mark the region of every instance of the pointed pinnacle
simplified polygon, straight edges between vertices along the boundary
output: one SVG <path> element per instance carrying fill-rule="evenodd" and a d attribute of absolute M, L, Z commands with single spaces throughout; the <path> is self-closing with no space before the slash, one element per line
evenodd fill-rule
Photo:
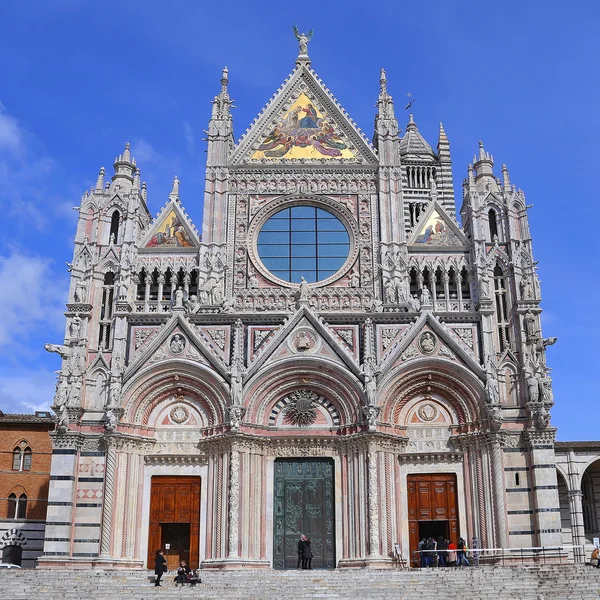
<path fill-rule="evenodd" d="M 442 123 L 443 122 L 440 122 L 439 131 L 439 142 L 443 142 L 448 143 L 448 139 Z"/>
<path fill-rule="evenodd" d="M 384 68 L 381 68 L 380 73 L 380 93 L 383 94 L 387 94 L 387 81 L 386 72 Z"/>
<path fill-rule="evenodd" d="M 98 190 L 102 190 L 104 186 L 104 180 L 105 168 L 101 166 L 97 180 L 95 188 Z"/>

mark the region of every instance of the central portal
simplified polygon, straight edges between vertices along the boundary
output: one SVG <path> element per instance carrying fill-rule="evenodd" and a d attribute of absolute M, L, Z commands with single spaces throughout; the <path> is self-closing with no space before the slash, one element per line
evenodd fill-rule
<path fill-rule="evenodd" d="M 332 459 L 277 459 L 275 463 L 274 538 L 273 564 L 275 569 L 295 569 L 298 565 L 297 545 L 301 535 L 305 535 L 310 539 L 313 555 L 312 568 L 335 568 L 334 543 L 335 539 L 334 522 L 334 464 Z"/>
<path fill-rule="evenodd" d="M 157 549 L 162 548 L 167 559 L 169 569 L 175 569 L 181 560 L 185 560 L 191 568 L 198 568 L 199 564 L 200 483 L 200 477 L 172 476 L 152 476 L 151 483 L 150 516 L 148 552 L 148 568 L 154 568 L 155 554 Z"/>

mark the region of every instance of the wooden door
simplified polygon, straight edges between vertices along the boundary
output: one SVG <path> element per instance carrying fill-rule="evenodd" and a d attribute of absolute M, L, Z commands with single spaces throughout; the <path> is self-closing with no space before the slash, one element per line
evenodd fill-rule
<path fill-rule="evenodd" d="M 150 518 L 149 529 L 148 558 L 148 568 L 154 568 L 154 558 L 156 550 L 161 547 L 162 525 L 167 524 L 185 523 L 189 524 L 189 542 L 190 546 L 189 563 L 191 568 L 199 568 L 199 534 L 200 512 L 200 488 L 201 482 L 199 477 L 187 477 L 153 476 L 151 482 Z"/>
<path fill-rule="evenodd" d="M 413 552 L 418 549 L 419 537 L 419 523 L 426 522 L 447 522 L 448 526 L 449 539 L 456 544 L 458 539 L 458 521 L 456 479 L 456 474 L 417 474 L 407 476 L 408 504 L 409 537 L 411 561 L 413 561 Z M 414 567 L 419 565 L 413 562 Z"/>
<path fill-rule="evenodd" d="M 310 538 L 313 553 L 312 568 L 335 568 L 334 543 L 335 539 L 334 526 L 334 466 L 332 459 L 284 459 L 275 461 L 274 544 L 274 568 L 281 569 L 290 568 L 295 569 L 297 564 L 297 544 L 302 534 Z"/>

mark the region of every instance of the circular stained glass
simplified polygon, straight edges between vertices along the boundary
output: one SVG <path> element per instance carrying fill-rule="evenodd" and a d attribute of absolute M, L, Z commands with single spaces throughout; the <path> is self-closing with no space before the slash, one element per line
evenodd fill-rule
<path fill-rule="evenodd" d="M 329 278 L 336 273 L 343 265 L 349 255 L 350 247 L 349 233 L 343 223 L 331 213 L 323 209 L 310 206 L 296 206 L 278 212 L 268 219 L 260 231 L 257 242 L 258 254 L 265 267 L 274 275 L 283 280 L 299 284 L 303 276 L 309 284 Z"/>

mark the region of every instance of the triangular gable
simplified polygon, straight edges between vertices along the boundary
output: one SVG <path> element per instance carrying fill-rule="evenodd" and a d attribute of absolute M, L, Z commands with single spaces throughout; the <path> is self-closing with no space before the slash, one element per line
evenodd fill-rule
<path fill-rule="evenodd" d="M 404 335 L 400 341 L 381 363 L 381 373 L 388 373 L 395 366 L 417 358 L 439 358 L 453 361 L 457 360 L 481 379 L 485 380 L 485 373 L 475 358 L 468 353 L 459 343 L 451 332 L 433 316 L 430 311 L 425 311 Z"/>
<path fill-rule="evenodd" d="M 412 250 L 426 251 L 448 247 L 456 248 L 468 246 L 468 241 L 455 222 L 437 202 L 432 202 L 415 227 L 409 239 L 408 244 Z"/>
<path fill-rule="evenodd" d="M 198 333 L 180 314 L 174 314 L 170 320 L 154 338 L 145 352 L 138 356 L 127 368 L 124 375 L 124 381 L 128 380 L 139 370 L 145 366 L 150 365 L 166 360 L 173 360 L 182 359 L 200 363 L 213 369 L 225 379 L 229 380 L 227 369 L 220 357 L 214 350 L 207 346 Z"/>
<path fill-rule="evenodd" d="M 360 377 L 360 369 L 353 355 L 344 342 L 338 339 L 338 334 L 330 331 L 326 324 L 322 323 L 314 313 L 306 306 L 301 306 L 293 316 L 288 319 L 280 329 L 265 342 L 265 347 L 249 365 L 245 380 L 249 380 L 257 371 L 268 362 L 273 362 L 292 355 L 296 357 L 309 355 L 338 362 L 348 368 L 358 377 Z M 313 335 L 301 336 L 302 331 Z M 301 349 L 306 343 L 306 351 Z"/>
<path fill-rule="evenodd" d="M 309 66 L 302 64 L 293 72 L 238 143 L 231 156 L 230 164 L 242 164 L 282 162 L 323 163 L 331 161 L 359 164 L 377 164 L 377 157 L 374 149 Z"/>
<path fill-rule="evenodd" d="M 196 228 L 186 214 L 178 200 L 173 199 L 166 204 L 155 219 L 141 241 L 139 247 L 141 251 L 148 250 L 175 250 L 179 251 L 187 249 L 196 250 L 200 244 L 200 240 Z"/>
<path fill-rule="evenodd" d="M 115 273 L 120 263 L 120 258 L 118 254 L 114 245 L 110 245 L 107 249 L 105 253 L 98 259 L 99 270 L 106 270 L 111 268 Z"/>
<path fill-rule="evenodd" d="M 247 359 L 249 364 L 250 363 L 255 360 L 258 354 L 262 352 L 267 346 L 267 342 L 271 339 L 280 328 L 279 326 L 249 326 L 248 330 L 249 342 L 247 351 L 248 355 Z"/>
<path fill-rule="evenodd" d="M 103 354 L 101 352 L 89 366 L 87 370 L 88 374 L 93 374 L 97 370 L 101 370 L 105 372 L 109 372 L 110 368 Z"/>
<path fill-rule="evenodd" d="M 393 351 L 395 347 L 409 328 L 409 324 L 399 325 L 381 324 L 377 326 L 377 355 L 380 362 L 385 360 L 386 356 Z"/>
<path fill-rule="evenodd" d="M 230 326 L 203 326 L 196 326 L 196 329 L 205 342 L 208 347 L 220 357 L 224 364 L 229 364 L 229 355 L 228 350 L 230 346 Z"/>

